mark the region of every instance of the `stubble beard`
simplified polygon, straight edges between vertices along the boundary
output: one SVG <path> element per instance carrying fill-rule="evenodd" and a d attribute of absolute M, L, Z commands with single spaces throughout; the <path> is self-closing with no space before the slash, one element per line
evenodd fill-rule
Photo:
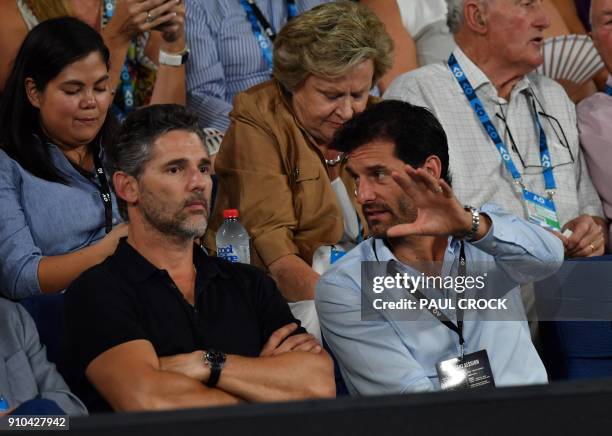
<path fill-rule="evenodd" d="M 414 222 L 416 219 L 419 211 L 411 205 L 407 199 L 403 198 L 398 201 L 396 210 L 392 208 L 387 204 L 383 203 L 374 207 L 376 208 L 380 208 L 385 210 L 391 214 L 391 218 L 385 222 L 380 221 L 373 225 L 369 225 L 369 230 L 371 235 L 377 238 L 386 238 L 386 236 L 388 229 L 396 225 L 410 223 Z"/>
<path fill-rule="evenodd" d="M 173 213 L 171 209 L 167 205 L 161 204 L 151 195 L 148 192 L 141 201 L 141 209 L 143 217 L 149 224 L 161 234 L 179 239 L 185 241 L 191 241 L 204 235 L 207 229 L 208 223 L 208 212 L 209 208 L 208 201 L 201 196 L 197 195 L 192 196 L 182 203 L 178 212 Z M 195 200 L 204 202 L 205 209 L 197 212 L 190 212 L 185 210 L 186 205 Z M 195 220 L 196 215 L 201 219 Z"/>

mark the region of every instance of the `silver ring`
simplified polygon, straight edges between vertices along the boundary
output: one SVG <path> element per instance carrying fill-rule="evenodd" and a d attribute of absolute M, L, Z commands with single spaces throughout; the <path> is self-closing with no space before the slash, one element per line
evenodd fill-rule
<path fill-rule="evenodd" d="M 145 21 L 147 23 L 151 23 L 149 22 L 153 21 L 153 18 L 150 12 L 151 11 L 147 11 L 147 15 Z"/>
<path fill-rule="evenodd" d="M 591 250 L 591 253 L 594 253 L 595 251 L 595 247 L 591 242 L 590 246 Z"/>

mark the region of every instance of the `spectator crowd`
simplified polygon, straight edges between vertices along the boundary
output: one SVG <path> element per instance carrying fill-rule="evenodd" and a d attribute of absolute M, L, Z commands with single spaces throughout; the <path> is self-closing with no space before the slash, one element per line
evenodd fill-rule
<path fill-rule="evenodd" d="M 0 275 L 0 414 L 65 414 L 76 416 L 101 412 L 159 410 L 356 395 L 373 395 L 549 383 L 534 312 L 534 283 L 558 272 L 565 259 L 601 258 L 612 250 L 612 0 L 32 0 L 0 0 Z M 506 320 L 487 311 L 459 307 L 467 296 L 457 289 L 389 289 L 381 308 L 370 291 L 369 264 L 388 276 L 455 278 L 485 274 L 487 294 L 503 298 Z M 558 82 L 535 71 L 544 61 L 544 39 L 567 34 L 585 34 L 606 67 L 582 83 Z M 250 238 L 250 264 L 236 263 L 215 254 L 226 209 L 235 209 Z M 418 307 L 407 320 L 393 308 L 406 301 Z M 442 298 L 454 304 L 432 309 L 431 303 Z"/>

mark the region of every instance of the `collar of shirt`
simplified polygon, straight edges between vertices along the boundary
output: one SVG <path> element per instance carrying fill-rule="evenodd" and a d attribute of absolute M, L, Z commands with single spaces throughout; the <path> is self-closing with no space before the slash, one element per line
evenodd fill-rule
<path fill-rule="evenodd" d="M 461 48 L 457 46 L 453 52 L 456 58 L 473 88 L 477 91 L 482 87 L 482 95 L 487 99 L 496 104 L 507 104 L 508 102 L 503 98 L 499 97 L 496 89 L 490 80 L 482 70 L 463 52 Z M 510 99 L 519 93 L 527 89 L 531 88 L 531 83 L 528 77 L 524 76 L 513 88 Z M 463 90 L 457 82 L 457 92 L 463 95 Z"/>
<path fill-rule="evenodd" d="M 393 260 L 399 263 L 403 269 L 412 274 L 419 275 L 421 272 L 410 266 L 404 263 L 396 257 L 384 240 L 376 237 L 371 243 L 371 247 L 372 261 L 380 261 L 385 262 Z M 451 275 L 452 268 L 455 262 L 459 258 L 460 246 L 460 241 L 450 236 L 449 236 L 440 274 L 442 276 L 446 276 Z"/>
<path fill-rule="evenodd" d="M 68 159 L 58 146 L 49 141 L 43 141 L 48 150 L 50 158 L 52 162 L 58 170 L 66 175 L 71 179 L 78 177 L 84 177 L 91 181 L 95 181 L 98 185 L 98 181 L 96 177 L 95 171 L 90 173 L 84 171 L 80 171 Z M 98 154 L 101 162 L 105 163 L 105 155 L 103 147 L 99 147 Z"/>
<path fill-rule="evenodd" d="M 166 270 L 161 270 L 151 263 L 127 242 L 127 238 L 120 238 L 118 246 L 112 258 L 115 267 L 119 269 L 124 276 L 132 283 L 142 283 L 156 274 L 166 273 Z M 205 276 L 207 281 L 218 275 L 227 278 L 227 274 L 219 269 L 218 265 L 206 254 L 202 248 L 194 244 L 193 257 L 193 261 L 198 279 Z"/>

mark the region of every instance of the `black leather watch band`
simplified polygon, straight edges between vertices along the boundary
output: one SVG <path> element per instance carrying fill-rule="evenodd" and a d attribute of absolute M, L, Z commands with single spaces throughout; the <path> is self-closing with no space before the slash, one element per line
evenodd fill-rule
<path fill-rule="evenodd" d="M 216 386 L 218 382 L 220 377 L 221 371 L 225 363 L 226 358 L 226 354 L 220 351 L 216 351 L 211 349 L 204 353 L 204 361 L 206 365 L 210 368 L 210 374 L 208 380 L 205 384 L 209 387 L 213 387 Z"/>
<path fill-rule="evenodd" d="M 210 375 L 208 380 L 206 384 L 209 387 L 213 387 L 217 384 L 220 377 L 221 372 L 221 368 L 219 367 L 210 367 Z"/>

